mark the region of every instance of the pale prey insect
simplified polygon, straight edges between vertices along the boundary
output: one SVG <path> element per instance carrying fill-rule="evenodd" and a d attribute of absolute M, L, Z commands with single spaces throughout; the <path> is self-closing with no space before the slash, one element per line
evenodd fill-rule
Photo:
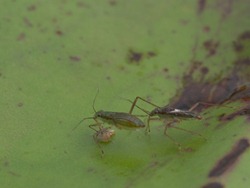
<path fill-rule="evenodd" d="M 94 141 L 96 142 L 99 147 L 103 156 L 104 152 L 100 144 L 101 143 L 106 143 L 110 142 L 112 138 L 115 134 L 115 131 L 109 127 L 105 128 L 101 125 L 100 125 L 98 130 L 96 130 L 93 126 L 93 125 L 88 126 L 96 132 L 93 136 Z"/>

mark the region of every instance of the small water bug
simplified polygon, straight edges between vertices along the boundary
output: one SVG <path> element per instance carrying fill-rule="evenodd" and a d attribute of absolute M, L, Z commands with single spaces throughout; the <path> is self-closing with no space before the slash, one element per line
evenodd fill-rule
<path fill-rule="evenodd" d="M 171 118 L 172 120 L 171 122 L 167 123 L 165 127 L 164 134 L 171 139 L 174 143 L 180 147 L 180 144 L 167 134 L 167 129 L 170 127 L 187 132 L 194 135 L 197 135 L 205 139 L 201 134 L 191 131 L 179 127 L 173 126 L 173 123 L 179 122 L 182 119 L 197 119 L 199 120 L 203 118 L 199 115 L 191 111 L 194 109 L 200 104 L 207 104 L 205 103 L 197 103 L 194 105 L 188 110 L 182 110 L 173 108 L 168 105 L 167 105 L 163 107 L 159 107 L 159 106 L 144 99 L 138 96 L 137 96 L 133 102 L 129 100 L 132 104 L 129 113 L 132 113 L 135 106 L 144 112 L 148 115 L 147 124 L 147 128 L 148 132 L 150 132 L 150 128 L 149 124 L 150 120 L 158 119 L 162 119 Z M 155 107 L 152 111 L 146 111 L 148 110 L 143 109 L 137 105 L 136 104 L 139 99 Z M 155 118 L 153 117 L 158 116 L 158 118 Z"/>

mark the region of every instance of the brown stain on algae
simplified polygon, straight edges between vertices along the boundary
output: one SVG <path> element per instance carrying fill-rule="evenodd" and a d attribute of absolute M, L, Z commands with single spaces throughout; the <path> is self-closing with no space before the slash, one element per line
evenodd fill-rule
<path fill-rule="evenodd" d="M 250 105 L 247 105 L 247 106 L 232 113 L 228 114 L 222 114 L 219 118 L 220 121 L 229 121 L 234 119 L 238 116 L 248 116 L 248 120 L 250 120 Z"/>
<path fill-rule="evenodd" d="M 239 141 L 234 147 L 231 151 L 218 161 L 218 162 L 209 173 L 208 176 L 209 178 L 214 177 L 218 177 L 224 174 L 229 168 L 233 166 L 239 157 L 248 149 L 250 145 L 248 139 L 242 138 L 244 139 L 239 140 Z"/>
<path fill-rule="evenodd" d="M 193 105 L 199 102 L 210 103 L 219 105 L 239 100 L 248 104 L 250 97 L 250 57 L 240 57 L 233 62 L 233 66 L 229 72 L 225 75 L 218 79 L 219 78 L 208 80 L 206 79 L 206 75 L 209 74 L 210 69 L 204 65 L 202 61 L 195 59 L 195 55 L 197 48 L 194 48 L 193 50 L 194 57 L 191 61 L 191 66 L 187 72 L 182 78 L 183 82 L 183 86 L 171 100 L 169 105 L 175 108 L 186 110 L 190 109 Z M 236 41 L 232 42 L 232 46 L 235 46 L 235 42 L 243 47 L 240 48 L 245 49 L 246 44 L 250 43 L 250 31 L 245 31 L 237 37 Z M 203 57 L 206 59 L 208 55 L 215 55 L 220 42 L 211 39 L 204 42 L 205 47 L 206 45 L 207 51 L 207 56 Z M 249 107 L 244 108 L 246 109 L 241 109 L 231 116 L 244 115 L 248 115 Z M 199 112 L 211 106 L 199 105 L 195 110 Z M 198 79 L 193 76 L 198 74 L 199 75 Z M 239 54 L 238 49 L 235 49 L 235 52 Z"/>
<path fill-rule="evenodd" d="M 145 58 L 149 59 L 156 56 L 157 55 L 156 52 L 152 51 L 144 52 L 139 52 L 132 49 L 129 49 L 127 57 L 129 65 L 130 64 L 134 64 L 139 65 Z"/>
<path fill-rule="evenodd" d="M 207 1 L 205 0 L 198 0 L 197 6 L 198 8 L 197 7 L 198 11 L 198 14 L 202 14 L 206 7 L 206 5 Z"/>
<path fill-rule="evenodd" d="M 194 48 L 193 51 L 194 56 L 191 61 L 191 67 L 182 78 L 183 82 L 183 86 L 170 101 L 170 106 L 180 109 L 187 110 L 189 109 L 198 102 L 202 102 L 214 104 L 219 106 L 236 101 L 240 101 L 242 106 L 245 107 L 235 110 L 230 114 L 224 114 L 218 118 L 221 121 L 228 121 L 239 116 L 245 116 L 249 117 L 250 111 L 250 58 L 249 56 L 244 55 L 250 43 L 250 31 L 245 31 L 237 37 L 235 41 L 232 42 L 232 46 L 238 58 L 233 61 L 233 65 L 228 73 L 218 78 L 208 80 L 206 77 L 209 74 L 210 68 L 206 66 L 201 60 L 195 58 L 198 48 Z M 226 186 L 216 179 L 227 173 L 231 169 L 250 146 L 248 139 L 242 137 L 235 145 L 231 150 L 231 151 L 218 160 L 217 164 L 208 172 L 208 182 L 201 186 L 204 188 L 221 188 Z M 206 50 L 204 57 L 204 60 L 213 55 L 219 55 L 218 51 L 220 47 L 220 41 L 209 39 L 203 43 L 203 46 Z M 205 109 L 212 106 L 200 105 L 194 111 L 200 112 Z M 199 75 L 197 79 L 197 74 Z"/>

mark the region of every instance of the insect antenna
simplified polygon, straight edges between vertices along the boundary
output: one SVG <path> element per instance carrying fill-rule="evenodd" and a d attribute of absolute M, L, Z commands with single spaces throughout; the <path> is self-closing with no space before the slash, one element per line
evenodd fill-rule
<path fill-rule="evenodd" d="M 95 113 L 97 112 L 95 108 L 95 103 L 97 96 L 99 93 L 99 87 L 97 91 L 97 92 L 94 98 L 92 105 L 92 107 Z"/>
<path fill-rule="evenodd" d="M 93 119 L 93 117 L 86 117 L 88 118 L 84 118 L 71 130 L 73 131 L 84 121 L 87 119 Z"/>
<path fill-rule="evenodd" d="M 86 117 L 88 118 L 84 118 L 71 130 L 73 131 L 84 121 L 87 119 L 94 119 L 94 117 Z M 95 106 L 95 102 L 98 94 L 99 92 L 99 87 L 97 91 L 97 92 L 94 98 L 92 105 L 92 107 L 95 113 L 96 113 L 96 110 L 94 106 Z"/>

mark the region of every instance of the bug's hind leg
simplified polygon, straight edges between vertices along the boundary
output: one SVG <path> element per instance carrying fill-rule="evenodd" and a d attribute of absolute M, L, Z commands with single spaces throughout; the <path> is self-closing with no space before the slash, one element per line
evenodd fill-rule
<path fill-rule="evenodd" d="M 143 109 L 138 106 L 137 107 L 137 103 L 138 99 L 139 99 L 153 106 L 158 108 L 160 106 L 155 105 L 157 104 L 152 103 L 147 100 L 142 98 L 142 97 L 137 96 L 133 102 L 132 101 L 128 100 L 133 103 L 132 104 L 132 105 L 129 112 L 131 114 L 133 111 L 134 107 L 136 107 L 148 114 L 149 114 L 149 112 Z"/>
<path fill-rule="evenodd" d="M 184 131 L 190 134 L 199 136 L 200 137 L 204 139 L 204 140 L 208 140 L 206 138 L 199 133 L 185 129 L 171 125 L 167 126 L 173 128 L 183 131 Z"/>
<path fill-rule="evenodd" d="M 215 103 L 203 102 L 198 102 L 196 103 L 192 106 L 191 107 L 188 111 L 192 111 L 198 107 L 199 105 L 203 105 L 205 107 L 212 106 L 216 106 L 217 105 L 229 108 L 233 108 L 234 107 L 230 107 L 230 106 L 218 103 L 219 104 Z"/>
<path fill-rule="evenodd" d="M 182 145 L 173 138 L 172 137 L 168 135 L 167 130 L 168 128 L 172 126 L 173 123 L 176 123 L 174 122 L 171 122 L 167 123 L 165 127 L 164 134 L 165 135 L 176 145 L 177 145 L 178 149 L 181 150 L 182 150 Z"/>

